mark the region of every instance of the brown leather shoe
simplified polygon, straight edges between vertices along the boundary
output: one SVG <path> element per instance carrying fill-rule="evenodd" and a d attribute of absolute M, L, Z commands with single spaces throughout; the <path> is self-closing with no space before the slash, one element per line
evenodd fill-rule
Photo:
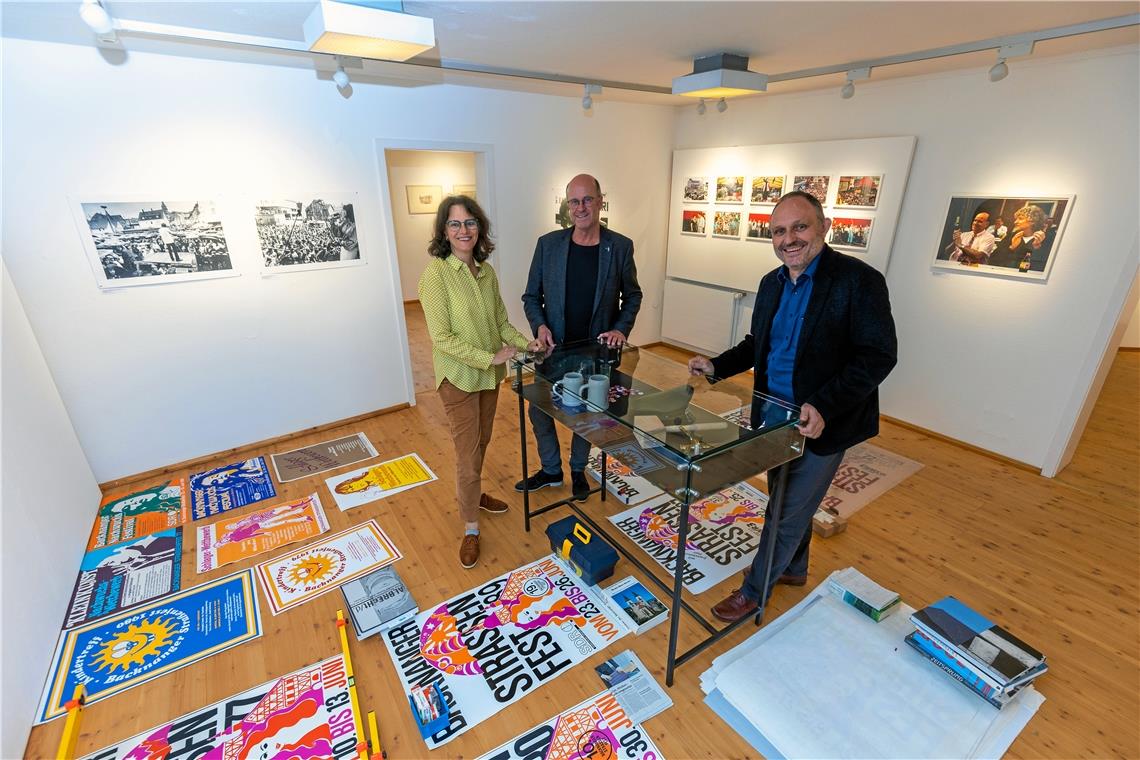
<path fill-rule="evenodd" d="M 717 604 L 712 609 L 713 615 L 720 620 L 731 623 L 756 612 L 759 602 L 749 599 L 744 595 L 742 590 L 738 589 L 728 597 Z"/>
<path fill-rule="evenodd" d="M 469 569 L 475 566 L 478 561 L 480 552 L 479 537 L 476 533 L 475 535 L 466 535 L 462 538 L 459 554 L 460 563 L 465 569 Z"/>
<path fill-rule="evenodd" d="M 493 514 L 501 514 L 507 512 L 509 508 L 508 504 L 500 500 L 483 493 L 480 497 L 479 508 Z"/>

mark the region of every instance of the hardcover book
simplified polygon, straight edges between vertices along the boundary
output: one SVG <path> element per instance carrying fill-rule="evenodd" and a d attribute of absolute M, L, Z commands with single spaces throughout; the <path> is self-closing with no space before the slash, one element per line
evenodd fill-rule
<path fill-rule="evenodd" d="M 349 581 L 341 587 L 358 640 L 363 639 L 413 618 L 418 611 L 418 607 L 404 583 L 394 568 L 388 566 L 355 580 Z"/>
<path fill-rule="evenodd" d="M 912 615 L 912 622 L 932 635 L 958 648 L 962 654 L 984 672 L 1006 685 L 1015 680 L 1023 680 L 1023 676 L 1043 663 L 1045 656 L 953 597 L 948 596 Z"/>

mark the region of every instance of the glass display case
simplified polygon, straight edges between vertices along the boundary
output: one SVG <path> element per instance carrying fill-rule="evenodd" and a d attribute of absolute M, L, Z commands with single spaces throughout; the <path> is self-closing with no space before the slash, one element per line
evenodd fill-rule
<path fill-rule="evenodd" d="M 605 476 L 610 451 L 619 450 L 628 467 L 683 505 L 678 515 L 688 515 L 688 506 L 694 501 L 765 471 L 777 471 L 776 486 L 772 491 L 766 520 L 778 525 L 783 465 L 803 454 L 804 438 L 797 425 L 799 408 L 778 399 L 754 392 L 750 374 L 724 380 L 691 375 L 687 366 L 630 345 L 614 349 L 592 340 L 561 344 L 545 354 L 520 356 L 512 363 L 514 391 L 518 394 L 522 449 L 522 472 L 524 484 L 528 475 L 525 406 L 528 402 L 601 450 L 601 486 L 592 490 L 606 499 Z M 673 669 L 732 630 L 736 624 L 718 630 L 683 598 L 682 573 L 689 520 L 678 517 L 676 574 L 670 586 L 619 542 L 610 540 L 622 554 L 672 596 L 672 610 L 690 613 L 711 636 L 697 646 L 676 657 L 679 614 L 672 614 L 666 681 L 671 686 Z M 570 508 L 597 533 L 609 534 L 573 497 L 531 509 L 529 492 L 523 487 L 525 529 L 529 532 L 531 518 L 557 508 Z M 639 452 L 655 465 L 638 470 Z"/>

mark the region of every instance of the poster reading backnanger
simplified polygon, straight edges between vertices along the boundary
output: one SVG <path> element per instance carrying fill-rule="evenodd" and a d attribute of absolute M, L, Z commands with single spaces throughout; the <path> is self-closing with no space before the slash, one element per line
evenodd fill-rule
<path fill-rule="evenodd" d="M 626 634 L 624 626 L 610 619 L 599 590 L 587 586 L 551 556 L 490 580 L 485 584 L 421 612 L 415 619 L 382 633 L 406 694 L 413 685 L 437 684 L 449 708 L 449 725 L 425 740 L 429 749 L 438 748 Z"/>
<path fill-rule="evenodd" d="M 138 758 L 244 758 L 248 757 L 333 758 L 343 760 L 357 756 L 357 737 L 343 656 L 337 655 L 246 691 L 83 757 L 82 760 L 134 760 Z"/>

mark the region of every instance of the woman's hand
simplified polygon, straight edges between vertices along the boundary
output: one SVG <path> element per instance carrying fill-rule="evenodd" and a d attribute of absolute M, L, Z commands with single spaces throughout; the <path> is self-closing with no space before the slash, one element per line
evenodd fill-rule
<path fill-rule="evenodd" d="M 492 366 L 499 366 L 505 364 L 516 355 L 517 349 L 510 345 L 505 345 L 496 352 L 492 361 Z"/>

